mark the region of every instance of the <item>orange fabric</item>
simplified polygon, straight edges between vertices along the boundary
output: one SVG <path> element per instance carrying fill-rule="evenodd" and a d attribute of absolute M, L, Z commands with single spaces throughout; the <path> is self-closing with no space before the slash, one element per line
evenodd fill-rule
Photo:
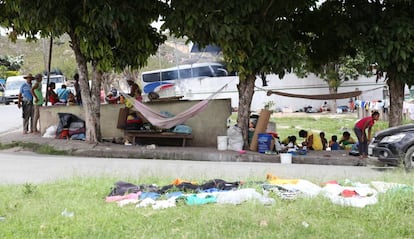
<path fill-rule="evenodd" d="M 279 185 L 286 184 L 297 184 L 299 180 L 297 179 L 281 179 L 276 176 L 275 176 L 271 174 L 267 174 L 266 177 L 267 181 L 271 184 Z"/>
<path fill-rule="evenodd" d="M 176 186 L 181 184 L 184 183 L 190 183 L 195 185 L 199 184 L 196 182 L 192 182 L 184 180 L 178 178 L 174 180 L 173 180 L 171 184 L 176 185 Z"/>

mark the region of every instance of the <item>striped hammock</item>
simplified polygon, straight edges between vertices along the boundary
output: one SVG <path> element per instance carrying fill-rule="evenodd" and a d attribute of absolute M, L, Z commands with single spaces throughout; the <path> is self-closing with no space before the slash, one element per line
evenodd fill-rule
<path fill-rule="evenodd" d="M 184 111 L 172 117 L 168 117 L 162 114 L 158 111 L 152 109 L 146 105 L 132 97 L 124 93 L 121 93 L 125 98 L 128 101 L 132 102 L 134 108 L 144 116 L 151 124 L 160 128 L 168 129 L 180 124 L 182 124 L 202 111 L 207 108 L 209 101 L 214 98 L 214 96 L 221 92 L 227 85 L 227 84 L 215 92 L 206 99 L 201 101 Z"/>

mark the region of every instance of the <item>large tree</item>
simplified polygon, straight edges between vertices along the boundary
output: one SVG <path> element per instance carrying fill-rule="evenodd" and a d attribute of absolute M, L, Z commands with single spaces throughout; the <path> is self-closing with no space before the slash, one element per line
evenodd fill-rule
<path fill-rule="evenodd" d="M 308 12 L 301 18 L 296 21 L 298 32 L 303 40 L 304 51 L 302 53 L 302 63 L 294 69 L 295 73 L 300 77 L 307 76 L 308 73 L 313 73 L 318 76 L 328 84 L 329 93 L 334 94 L 338 93 L 338 89 L 344 81 L 353 80 L 357 80 L 360 75 L 370 76 L 368 69 L 369 63 L 365 58 L 363 52 L 357 50 L 350 33 L 351 31 L 349 18 L 344 10 L 342 5 L 334 1 L 328 1 Z M 333 102 L 334 109 L 336 109 L 336 99 Z"/>
<path fill-rule="evenodd" d="M 386 78 L 390 93 L 390 109 L 389 126 L 396 126 L 402 124 L 402 108 L 404 97 L 404 89 L 406 83 L 410 88 L 414 82 L 414 3 L 410 1 L 378 0 L 344 0 L 342 1 L 332 1 L 341 6 L 348 17 L 350 23 L 349 27 L 355 45 L 363 50 L 368 59 L 373 63 L 378 64 L 378 69 L 380 74 L 384 73 Z"/>
<path fill-rule="evenodd" d="M 148 57 L 156 52 L 159 45 L 164 41 L 165 37 L 157 32 L 150 24 L 158 19 L 159 15 L 166 9 L 166 4 L 161 1 L 144 0 L 124 1 L 119 0 L 111 1 L 83 1 L 65 0 L 61 1 L 39 0 L 17 0 L 13 1 L 0 1 L 0 8 L 2 14 L 0 25 L 14 29 L 10 36 L 14 40 L 21 33 L 29 40 L 37 38 L 38 34 L 42 37 L 56 37 L 66 33 L 70 36 L 72 48 L 75 54 L 79 75 L 86 125 L 86 141 L 93 143 L 100 140 L 100 97 L 101 80 L 103 72 L 112 68 L 120 70 L 129 65 L 135 68 L 144 66 Z M 90 88 L 89 84 L 87 63 L 91 63 L 93 73 Z"/>
<path fill-rule="evenodd" d="M 358 54 L 355 56 L 340 56 L 337 60 L 329 62 L 322 64 L 313 64 L 314 62 L 310 59 L 304 56 L 304 60 L 300 67 L 294 69 L 295 74 L 301 77 L 306 77 L 309 73 L 313 73 L 327 83 L 330 94 L 337 94 L 340 87 L 344 82 L 351 80 L 357 80 L 361 75 L 366 76 L 372 76 L 369 66 L 371 65 L 365 60 L 364 54 Z M 332 109 L 336 110 L 337 106 L 336 99 L 332 99 Z"/>
<path fill-rule="evenodd" d="M 215 44 L 221 47 L 225 61 L 230 69 L 238 72 L 239 76 L 238 90 L 239 94 L 239 103 L 237 124 L 242 129 L 245 146 L 247 146 L 249 113 L 254 92 L 254 85 L 257 74 L 264 73 L 277 73 L 281 77 L 299 61 L 298 48 L 300 48 L 296 36 L 295 21 L 311 8 L 316 1 L 303 0 L 291 1 L 271 0 L 273 1 L 257 0 L 225 1 L 213 0 L 186 1 L 170 0 L 171 11 L 165 19 L 164 28 L 168 28 L 172 33 L 179 37 L 186 36 L 190 40 L 204 46 L 208 44 Z"/>

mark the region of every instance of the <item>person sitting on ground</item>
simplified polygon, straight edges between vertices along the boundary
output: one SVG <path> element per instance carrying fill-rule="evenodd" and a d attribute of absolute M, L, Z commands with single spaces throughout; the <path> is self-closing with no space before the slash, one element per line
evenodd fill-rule
<path fill-rule="evenodd" d="M 71 90 L 67 89 L 66 85 L 64 83 L 61 87 L 61 88 L 58 89 L 56 93 L 57 93 L 58 97 L 60 102 L 65 103 L 67 103 L 68 99 L 68 95 L 70 91 Z"/>
<path fill-rule="evenodd" d="M 324 132 L 320 132 L 320 134 L 319 134 L 321 139 L 323 150 L 326 150 L 326 148 L 328 144 L 328 142 L 326 138 L 325 139 L 325 134 Z"/>
<path fill-rule="evenodd" d="M 109 104 L 117 104 L 119 99 L 119 97 L 115 97 L 112 92 L 108 92 L 107 96 L 105 97 L 105 101 Z"/>
<path fill-rule="evenodd" d="M 327 101 L 325 101 L 323 105 L 321 107 L 321 112 L 324 112 L 329 111 L 329 107 Z"/>
<path fill-rule="evenodd" d="M 75 96 L 72 92 L 69 92 L 68 96 L 68 100 L 67 104 L 68 106 L 72 106 L 77 105 L 77 102 Z"/>
<path fill-rule="evenodd" d="M 128 80 L 127 82 L 130 87 L 130 91 L 129 95 L 133 97 L 137 100 L 141 102 L 142 102 L 142 92 L 138 84 L 131 80 Z"/>
<path fill-rule="evenodd" d="M 303 141 L 302 146 L 306 146 L 308 150 L 323 150 L 322 140 L 321 139 L 317 134 L 311 131 L 300 130 L 299 133 L 299 137 L 304 138 L 304 143 Z"/>
<path fill-rule="evenodd" d="M 52 105 L 58 104 L 57 103 L 59 102 L 59 98 L 55 91 L 54 90 L 56 86 L 54 82 L 50 82 L 52 83 L 49 83 L 49 88 L 48 86 L 47 92 L 49 100 L 49 103 L 50 101 Z"/>
<path fill-rule="evenodd" d="M 340 139 L 338 143 L 339 143 L 342 149 L 351 149 L 353 144 L 357 143 L 356 142 L 355 139 L 353 139 L 348 131 L 344 131 L 346 132 L 343 132 L 342 138 Z"/>
<path fill-rule="evenodd" d="M 293 147 L 298 146 L 296 140 L 297 140 L 296 136 L 292 135 L 293 136 L 289 136 L 283 140 L 282 141 L 281 143 L 288 147 L 289 148 L 295 148 Z"/>
<path fill-rule="evenodd" d="M 329 141 L 329 146 L 331 149 L 332 150 L 340 150 L 340 146 L 338 142 L 337 141 L 337 136 L 335 135 L 334 134 L 331 138 L 330 143 Z"/>

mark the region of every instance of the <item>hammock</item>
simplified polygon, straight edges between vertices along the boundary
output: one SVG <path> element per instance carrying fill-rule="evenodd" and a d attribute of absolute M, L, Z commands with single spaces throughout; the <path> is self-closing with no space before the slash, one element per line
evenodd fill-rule
<path fill-rule="evenodd" d="M 146 105 L 140 102 L 127 94 L 121 93 L 128 101 L 132 102 L 135 109 L 139 112 L 153 125 L 161 128 L 168 129 L 183 123 L 205 109 L 207 107 L 210 100 L 227 86 L 227 84 L 215 92 L 210 96 L 207 99 L 203 100 L 184 111 L 178 114 L 173 117 L 168 117 L 164 115 L 159 112 L 152 109 Z"/>
<path fill-rule="evenodd" d="M 330 94 L 312 95 L 294 94 L 277 91 L 268 90 L 267 92 L 267 96 L 270 96 L 271 94 L 275 94 L 288 97 L 302 98 L 307 99 L 321 100 L 325 100 L 344 99 L 354 97 L 361 95 L 363 91 L 353 91 L 341 93 Z M 372 91 L 384 87 L 379 87 L 372 89 L 364 91 L 364 92 Z"/>
<path fill-rule="evenodd" d="M 267 96 L 270 96 L 271 94 L 275 94 L 288 97 L 302 98 L 307 99 L 322 100 L 341 99 L 349 98 L 358 96 L 362 94 L 362 91 L 354 91 L 341 93 L 331 94 L 311 95 L 294 94 L 277 91 L 269 91 L 271 90 L 267 91 Z"/>

